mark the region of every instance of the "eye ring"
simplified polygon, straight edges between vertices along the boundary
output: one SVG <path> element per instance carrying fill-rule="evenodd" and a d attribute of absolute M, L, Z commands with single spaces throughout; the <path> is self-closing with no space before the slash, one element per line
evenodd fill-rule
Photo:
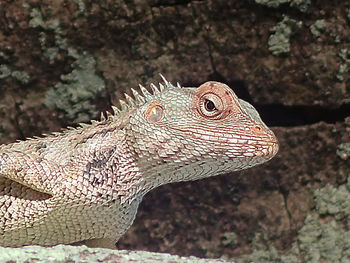
<path fill-rule="evenodd" d="M 201 114 L 205 117 L 214 118 L 220 118 L 223 112 L 224 108 L 224 104 L 222 100 L 217 94 L 210 92 L 202 95 L 199 102 L 199 110 Z"/>

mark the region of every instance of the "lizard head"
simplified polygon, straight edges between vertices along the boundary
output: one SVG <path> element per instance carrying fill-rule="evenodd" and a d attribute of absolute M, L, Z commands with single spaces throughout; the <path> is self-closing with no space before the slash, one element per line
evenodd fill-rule
<path fill-rule="evenodd" d="M 179 85 L 175 87 L 164 79 L 166 88 L 161 85 L 161 91 L 157 90 L 153 84 L 153 94 L 148 93 L 144 104 L 137 109 L 135 114 L 130 118 L 129 132 L 132 136 L 131 141 L 138 160 L 140 167 L 147 167 L 144 172 L 152 177 L 160 178 L 165 182 L 192 180 L 244 169 L 263 163 L 271 159 L 278 152 L 278 142 L 273 132 L 265 125 L 252 105 L 238 98 L 232 90 L 225 84 L 211 81 L 203 84 L 197 88 L 184 88 Z"/>

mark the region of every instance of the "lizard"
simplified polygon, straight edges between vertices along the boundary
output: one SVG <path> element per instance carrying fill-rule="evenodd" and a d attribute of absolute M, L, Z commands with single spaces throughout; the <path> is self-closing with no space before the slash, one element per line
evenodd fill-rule
<path fill-rule="evenodd" d="M 140 84 L 140 91 L 131 88 L 133 96 L 125 94 L 125 99 L 120 101 L 120 108 L 112 106 L 112 111 L 101 115 L 100 119 L 58 132 L 11 143 L 0 146 L 0 246 L 9 246 L 70 244 L 82 242 L 91 247 L 106 247 L 113 248 L 118 240 L 131 225 L 135 217 L 139 204 L 146 193 L 161 185 L 174 182 L 195 180 L 245 169 L 268 161 L 278 152 L 279 145 L 275 135 L 264 123 L 253 106 L 247 102 L 238 98 L 231 88 L 221 82 L 209 81 L 197 87 L 184 87 L 179 84 L 174 85 L 161 75 L 163 82 L 158 85 L 150 84 L 151 91 Z"/>

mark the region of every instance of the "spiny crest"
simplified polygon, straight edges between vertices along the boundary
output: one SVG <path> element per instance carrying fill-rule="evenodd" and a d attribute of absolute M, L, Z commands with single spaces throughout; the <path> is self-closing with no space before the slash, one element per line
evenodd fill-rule
<path fill-rule="evenodd" d="M 107 120 L 115 120 L 119 118 L 131 108 L 136 106 L 140 106 L 146 103 L 152 99 L 156 95 L 164 91 L 169 88 L 182 88 L 179 83 L 175 86 L 165 79 L 165 78 L 161 73 L 160 75 L 164 83 L 165 84 L 159 83 L 159 88 L 152 83 L 150 85 L 152 92 L 151 92 L 139 83 L 141 94 L 137 91 L 131 87 L 131 90 L 133 97 L 125 93 L 124 96 L 126 100 L 120 99 L 119 101 L 120 107 L 112 106 L 112 112 L 101 113 L 100 120 L 98 121 L 92 119 L 91 124 L 83 123 L 79 123 L 79 128 L 86 128 L 92 125 L 95 125 L 106 121 Z M 69 127 L 62 132 L 67 133 L 72 132 L 72 128 Z"/>
<path fill-rule="evenodd" d="M 124 96 L 125 100 L 119 99 L 120 109 L 112 105 L 112 113 L 107 112 L 107 119 L 113 119 L 121 117 L 121 115 L 127 111 L 131 108 L 136 106 L 140 106 L 146 103 L 152 99 L 156 95 L 164 91 L 169 88 L 182 88 L 178 82 L 176 87 L 169 82 L 161 73 L 160 75 L 162 79 L 163 83 L 159 83 L 159 88 L 152 83 L 150 85 L 151 91 L 144 87 L 143 85 L 139 84 L 139 89 L 140 87 L 141 94 L 137 91 L 131 87 L 131 90 L 133 97 L 125 93 Z M 104 116 L 100 121 L 105 121 Z"/>

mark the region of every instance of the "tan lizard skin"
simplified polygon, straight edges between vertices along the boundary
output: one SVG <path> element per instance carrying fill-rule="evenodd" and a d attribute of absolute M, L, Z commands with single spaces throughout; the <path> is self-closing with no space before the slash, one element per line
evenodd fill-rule
<path fill-rule="evenodd" d="M 229 87 L 219 82 L 207 82 L 197 88 L 184 88 L 179 85 L 174 86 L 163 78 L 164 82 L 159 88 L 152 84 L 152 94 L 140 85 L 143 96 L 132 90 L 134 98 L 126 95 L 127 102 L 121 102 L 122 109 L 113 108 L 114 113 L 88 124 L 83 124 L 75 129 L 71 128 L 42 138 L 35 138 L 0 146 L 0 246 L 19 246 L 32 244 L 51 245 L 62 243 L 66 244 L 84 241 L 91 246 L 112 247 L 131 225 L 143 196 L 152 189 L 166 183 L 194 180 L 244 169 L 263 163 L 271 159 L 278 152 L 278 143 L 274 134 L 262 121 L 253 106 L 237 97 Z"/>

